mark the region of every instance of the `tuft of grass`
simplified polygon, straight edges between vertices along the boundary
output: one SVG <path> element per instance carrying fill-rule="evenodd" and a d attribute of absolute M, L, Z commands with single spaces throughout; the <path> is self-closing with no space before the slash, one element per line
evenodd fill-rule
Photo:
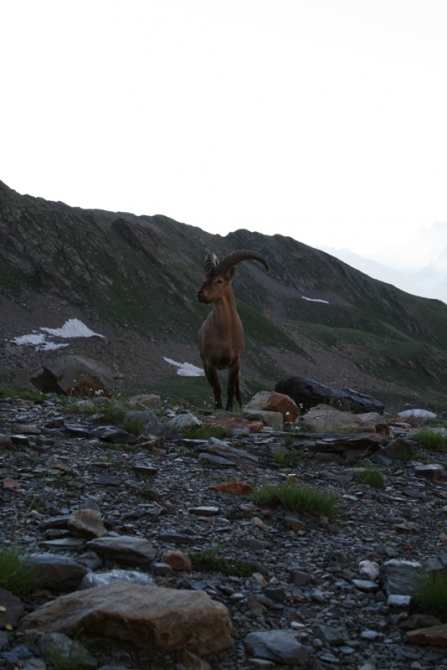
<path fill-rule="evenodd" d="M 24 595 L 30 592 L 34 587 L 36 581 L 34 571 L 32 567 L 29 563 L 29 554 L 16 545 L 4 545 L 0 547 L 0 587 L 9 591 L 18 596 Z"/>
<path fill-rule="evenodd" d="M 257 569 L 245 561 L 239 560 L 230 562 L 226 557 L 217 556 L 221 548 L 221 543 L 218 543 L 208 548 L 204 549 L 200 552 L 188 554 L 193 570 L 204 572 L 216 571 L 227 575 L 231 575 L 241 577 L 250 577 Z"/>
<path fill-rule="evenodd" d="M 144 426 L 146 422 L 143 417 L 136 415 L 126 416 L 125 417 L 122 423 L 122 427 L 128 432 L 134 435 L 138 436 L 142 433 Z"/>
<path fill-rule="evenodd" d="M 254 503 L 260 506 L 274 507 L 280 505 L 292 511 L 299 511 L 307 513 L 327 516 L 329 519 L 335 517 L 338 512 L 337 505 L 337 497 L 333 494 L 322 491 L 315 487 L 298 484 L 291 482 L 285 482 L 281 484 L 265 484 L 258 490 L 253 493 L 249 497 Z"/>
<path fill-rule="evenodd" d="M 439 432 L 432 430 L 428 428 L 423 428 L 415 434 L 414 437 L 415 440 L 424 447 L 428 449 L 440 452 L 447 452 L 447 442 L 446 437 Z"/>
<path fill-rule="evenodd" d="M 289 453 L 287 454 L 279 452 L 272 452 L 271 455 L 274 461 L 282 468 L 282 467 L 286 467 L 290 462 L 292 458 L 292 454 Z"/>
<path fill-rule="evenodd" d="M 359 473 L 358 476 L 359 480 L 363 483 L 371 486 L 375 488 L 384 488 L 385 485 L 383 476 L 379 469 L 375 466 L 368 464 L 363 472 Z"/>
<path fill-rule="evenodd" d="M 180 432 L 181 437 L 187 439 L 200 439 L 207 440 L 213 437 L 218 439 L 222 439 L 225 437 L 230 437 L 233 435 L 233 431 L 230 427 L 216 426 L 198 426 L 196 427 L 186 427 L 181 429 Z"/>
<path fill-rule="evenodd" d="M 54 670 L 80 670 L 86 667 L 87 662 L 91 657 L 86 647 L 80 642 L 73 640 L 69 648 L 64 638 L 59 644 L 58 641 L 43 643 L 40 644 L 40 650 L 45 660 L 54 667 Z"/>
<path fill-rule="evenodd" d="M 290 446 L 294 441 L 296 439 L 296 435 L 289 434 L 291 435 L 286 435 L 284 438 L 284 446 L 286 447 L 290 447 Z"/>
<path fill-rule="evenodd" d="M 25 400 L 30 400 L 34 401 L 39 400 L 45 400 L 46 396 L 42 393 L 40 391 L 15 387 L 0 387 L 0 396 L 3 396 L 13 398 L 17 398 Z"/>
<path fill-rule="evenodd" d="M 423 610 L 439 618 L 444 622 L 447 622 L 447 573 L 443 571 L 434 570 L 422 573 L 415 581 L 413 595 L 415 600 Z"/>

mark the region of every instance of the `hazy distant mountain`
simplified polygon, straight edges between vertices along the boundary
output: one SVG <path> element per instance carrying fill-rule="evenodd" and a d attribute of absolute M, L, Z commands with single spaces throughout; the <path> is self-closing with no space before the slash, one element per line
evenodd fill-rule
<path fill-rule="evenodd" d="M 371 259 L 366 258 L 357 254 L 346 248 L 340 249 L 336 249 L 329 247 L 320 247 L 320 249 L 373 278 L 393 285 L 409 293 L 416 294 L 417 287 L 412 280 L 412 275 L 408 275 L 401 271 Z"/>
<path fill-rule="evenodd" d="M 375 259 L 361 256 L 346 248 L 340 250 L 321 246 L 322 250 L 375 279 L 389 283 L 398 288 L 414 295 L 434 299 L 438 299 L 447 303 L 447 222 L 435 222 L 430 228 L 422 227 L 414 239 L 410 240 L 403 239 L 399 249 L 384 248 L 380 263 Z"/>

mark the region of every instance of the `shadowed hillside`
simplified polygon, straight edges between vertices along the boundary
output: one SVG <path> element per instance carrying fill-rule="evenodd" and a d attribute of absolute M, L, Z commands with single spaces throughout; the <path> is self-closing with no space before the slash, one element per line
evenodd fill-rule
<path fill-rule="evenodd" d="M 274 385 L 279 379 L 293 375 L 309 376 L 328 384 L 353 386 L 401 404 L 414 398 L 439 406 L 445 403 L 447 379 L 447 306 L 440 302 L 412 296 L 384 283 L 372 279 L 326 253 L 280 235 L 266 236 L 241 229 L 222 238 L 160 215 L 145 216 L 75 208 L 16 193 L 0 182 L 0 305 L 1 309 L 0 384 L 27 384 L 30 372 L 42 361 L 66 353 L 81 353 L 99 358 L 124 375 L 124 384 L 211 400 L 211 392 L 203 378 L 180 378 L 164 357 L 201 365 L 196 349 L 196 334 L 210 307 L 198 303 L 195 294 L 202 280 L 205 254 L 213 250 L 220 258 L 234 250 L 248 248 L 262 253 L 270 262 L 269 274 L 255 261 L 238 264 L 234 285 L 239 311 L 246 330 L 246 351 L 243 358 L 243 381 L 246 393 Z M 38 351 L 32 346 L 16 346 L 10 339 L 44 327 L 59 328 L 68 318 L 78 318 L 106 338 L 74 339 L 66 348 L 55 351 Z"/>

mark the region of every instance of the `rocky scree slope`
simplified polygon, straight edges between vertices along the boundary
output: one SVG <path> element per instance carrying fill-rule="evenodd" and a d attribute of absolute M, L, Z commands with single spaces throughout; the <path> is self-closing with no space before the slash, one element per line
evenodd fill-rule
<path fill-rule="evenodd" d="M 174 377 L 173 368 L 163 361 L 163 356 L 200 365 L 195 343 L 197 332 L 210 307 L 197 303 L 195 293 L 203 278 L 205 253 L 213 250 L 221 257 L 239 248 L 250 248 L 267 256 L 271 269 L 268 274 L 253 261 L 238 264 L 234 287 L 247 341 L 243 362 L 243 377 L 246 388 L 253 392 L 291 375 L 306 376 L 333 386 L 353 386 L 364 391 L 380 389 L 388 398 L 403 400 L 418 394 L 432 403 L 443 404 L 445 397 L 442 390 L 447 380 L 447 307 L 442 302 L 415 297 L 369 277 L 327 254 L 280 235 L 266 236 L 241 229 L 222 238 L 160 215 L 146 216 L 82 209 L 19 194 L 0 182 L 0 337 L 1 383 L 27 383 L 29 368 L 36 364 L 33 347 L 18 351 L 9 339 L 41 327 L 62 327 L 64 319 L 79 318 L 108 341 L 72 341 L 69 352 L 93 357 L 121 369 L 129 383 L 168 381 Z M 40 357 L 56 357 L 56 352 L 40 352 Z"/>
<path fill-rule="evenodd" d="M 10 604 L 0 614 L 0 668 L 51 670 L 41 651 L 41 634 L 32 626 L 56 611 L 49 642 L 55 645 L 54 629 L 76 636 L 76 621 L 88 601 L 96 639 L 112 630 L 116 644 L 97 649 L 85 668 L 154 670 L 279 668 L 294 667 L 321 670 L 337 667 L 370 670 L 442 670 L 447 664 L 443 649 L 412 643 L 413 629 L 430 630 L 436 621 L 417 610 L 405 594 L 414 569 L 408 562 L 447 562 L 445 470 L 446 454 L 429 453 L 412 441 L 413 428 L 389 420 L 385 465 L 378 465 L 386 484 L 379 489 L 360 482 L 360 472 L 371 459 L 370 450 L 357 450 L 357 469 L 345 464 L 348 453 L 352 464 L 352 435 L 337 436 L 337 451 L 331 451 L 329 435 L 287 434 L 264 429 L 251 435 L 242 432 L 223 441 L 236 460 L 219 467 L 211 460 L 207 440 L 187 440 L 166 432 L 166 437 L 135 437 L 104 424 L 104 415 L 85 416 L 86 401 L 68 402 L 49 396 L 32 401 L 2 396 L 0 400 L 1 489 L 0 540 L 18 542 L 34 554 L 39 576 L 34 593 Z M 132 626 L 133 601 L 127 602 L 124 585 L 93 586 L 116 575 L 112 570 L 121 570 L 118 578 L 130 580 L 129 598 L 152 583 L 158 587 L 161 604 L 166 589 L 179 589 L 179 599 L 196 592 L 224 606 L 232 619 L 234 645 L 207 656 L 202 664 L 193 656 L 167 648 L 167 656 L 149 652 L 145 646 L 152 636 L 143 639 L 144 620 Z M 259 506 L 246 497 L 218 489 L 235 480 L 255 488 L 290 480 L 336 496 L 338 511 L 334 518 Z M 191 570 L 186 556 L 214 549 L 231 569 L 224 571 L 212 563 Z M 181 416 L 195 408 L 163 406 L 164 419 Z M 198 637 L 196 611 L 192 609 L 190 629 L 182 644 Z M 100 594 L 120 598 L 119 626 L 113 618 L 115 605 Z M 444 623 L 436 643 L 446 645 L 447 628 Z M 428 477 L 422 466 L 427 460 L 437 465 Z M 401 460 L 409 448 L 416 459 Z M 16 615 L 8 630 L 4 626 L 9 615 Z M 397 604 L 390 596 L 404 594 Z M 216 640 L 225 630 L 214 630 Z M 273 454 L 287 456 L 282 463 Z M 172 639 L 167 627 L 166 644 Z"/>

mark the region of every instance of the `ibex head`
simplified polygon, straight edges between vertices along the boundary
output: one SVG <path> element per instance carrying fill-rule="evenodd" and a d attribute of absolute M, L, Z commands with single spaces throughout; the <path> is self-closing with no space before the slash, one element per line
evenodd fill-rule
<path fill-rule="evenodd" d="M 254 251 L 242 250 L 233 253 L 227 256 L 219 263 L 217 256 L 213 253 L 208 254 L 205 261 L 205 279 L 197 293 L 198 300 L 203 303 L 207 304 L 226 297 L 231 290 L 232 292 L 231 283 L 235 273 L 235 265 L 244 260 L 255 259 L 263 263 L 267 270 L 269 269 L 267 260 L 260 254 Z"/>

